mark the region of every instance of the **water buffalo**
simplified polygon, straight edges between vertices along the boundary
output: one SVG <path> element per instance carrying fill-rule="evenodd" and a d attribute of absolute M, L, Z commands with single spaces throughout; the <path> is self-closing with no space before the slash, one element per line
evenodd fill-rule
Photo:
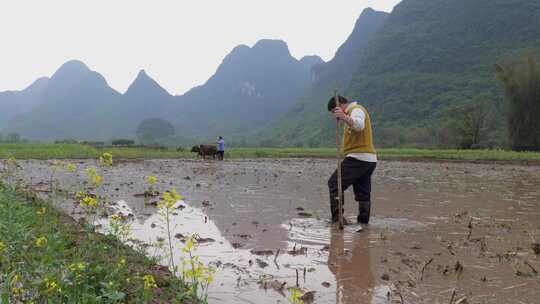
<path fill-rule="evenodd" d="M 194 152 L 203 157 L 204 160 L 206 157 L 207 156 L 212 156 L 214 160 L 215 158 L 218 153 L 216 146 L 212 145 L 197 145 L 192 147 L 191 152 Z"/>

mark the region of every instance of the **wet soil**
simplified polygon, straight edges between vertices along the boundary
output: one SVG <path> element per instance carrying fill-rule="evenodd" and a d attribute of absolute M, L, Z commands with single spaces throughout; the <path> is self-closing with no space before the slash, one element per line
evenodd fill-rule
<path fill-rule="evenodd" d="M 175 187 L 185 198 L 185 205 L 173 216 L 174 232 L 179 238 L 195 233 L 204 240 L 197 251 L 203 261 L 219 268 L 217 277 L 210 289 L 209 303 L 288 303 L 288 287 L 298 286 L 306 292 L 316 291 L 311 295 L 316 303 L 540 303 L 540 257 L 535 246 L 540 242 L 540 167 L 490 164 L 409 162 L 387 161 L 379 163 L 373 181 L 373 207 L 371 224 L 359 233 L 357 225 L 347 226 L 342 233 L 328 223 L 328 196 L 326 182 L 335 167 L 335 161 L 315 159 L 291 160 L 201 161 L 175 160 L 124 161 L 102 171 L 105 183 L 97 193 L 104 197 L 114 212 L 133 215 L 133 238 L 150 244 L 165 236 L 156 209 L 151 203 L 159 199 L 140 195 L 146 191 L 145 176 L 158 176 L 157 191 L 162 192 Z M 26 183 L 39 192 L 46 195 L 51 174 L 51 161 L 23 161 L 22 165 Z M 80 190 L 85 179 L 82 168 L 97 165 L 91 161 L 79 161 L 79 173 L 56 172 L 60 188 L 71 192 Z M 357 206 L 349 189 L 346 194 L 346 214 L 353 223 L 356 217 Z M 77 219 L 83 214 L 72 200 L 64 200 L 58 205 Z M 182 242 L 178 238 L 174 248 L 180 265 Z"/>

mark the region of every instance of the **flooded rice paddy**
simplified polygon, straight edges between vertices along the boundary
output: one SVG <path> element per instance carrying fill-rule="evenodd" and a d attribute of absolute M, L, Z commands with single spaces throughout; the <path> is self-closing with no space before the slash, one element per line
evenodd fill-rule
<path fill-rule="evenodd" d="M 218 268 L 216 279 L 210 288 L 209 303 L 289 303 L 287 287 L 297 286 L 309 294 L 304 298 L 308 303 L 540 303 L 540 256 L 535 254 L 533 244 L 540 242 L 540 167 L 487 164 L 451 163 L 380 162 L 374 176 L 372 222 L 360 233 L 356 225 L 347 226 L 344 232 L 338 231 L 328 223 L 328 206 L 327 179 L 335 167 L 335 161 L 327 160 L 305 159 L 300 160 L 191 161 L 179 160 L 119 161 L 111 168 L 103 169 L 104 184 L 100 193 L 110 205 L 110 212 L 131 215 L 134 239 L 151 244 L 164 237 L 157 209 L 151 204 L 159 198 L 145 199 L 139 196 L 147 187 L 145 177 L 151 175 L 158 176 L 157 190 L 161 192 L 174 188 L 185 197 L 183 204 L 173 216 L 177 265 L 181 260 L 182 237 L 196 233 L 203 241 L 197 251 L 202 261 Z M 51 175 L 51 161 L 22 161 L 26 182 L 34 190 L 45 194 Z M 78 191 L 85 178 L 82 168 L 97 165 L 92 161 L 80 161 L 78 174 L 56 172 L 60 188 L 69 191 Z M 83 216 L 75 201 L 69 199 L 58 203 L 59 207 L 76 218 Z M 355 221 L 357 208 L 349 189 L 346 194 L 346 214 L 351 221 Z"/>

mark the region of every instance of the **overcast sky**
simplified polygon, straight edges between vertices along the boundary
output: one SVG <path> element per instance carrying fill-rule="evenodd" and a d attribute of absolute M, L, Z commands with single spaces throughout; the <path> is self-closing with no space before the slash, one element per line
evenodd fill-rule
<path fill-rule="evenodd" d="M 111 86 L 121 92 L 125 91 L 140 69 L 144 69 L 167 90 L 173 94 L 181 94 L 193 87 L 202 84 L 213 74 L 224 57 L 237 45 L 244 44 L 251 46 L 262 38 L 281 39 L 287 42 L 293 56 L 300 58 L 306 55 L 316 54 L 327 60 L 331 59 L 337 49 L 352 31 L 355 21 L 364 8 L 371 7 L 377 10 L 390 11 L 400 0 L 0 0 L 0 91 L 22 89 L 41 76 L 51 76 L 60 65 L 71 59 L 83 60 L 91 69 L 103 74 Z"/>

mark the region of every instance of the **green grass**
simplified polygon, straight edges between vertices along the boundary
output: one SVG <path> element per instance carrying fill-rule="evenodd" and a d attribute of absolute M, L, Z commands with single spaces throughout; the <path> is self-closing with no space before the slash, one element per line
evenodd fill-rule
<path fill-rule="evenodd" d="M 144 148 L 98 148 L 76 144 L 0 144 L 0 160 L 12 157 L 19 159 L 80 159 L 97 158 L 104 152 L 111 152 L 116 159 L 134 159 L 138 158 L 157 159 L 194 158 L 194 154 L 186 151 L 178 153 L 175 149 L 163 150 Z M 499 161 L 522 162 L 540 162 L 540 152 L 519 152 L 500 150 L 463 150 L 441 149 L 413 149 L 399 148 L 397 149 L 378 149 L 379 158 L 383 160 L 444 160 L 467 161 Z M 335 148 L 232 148 L 227 150 L 226 157 L 235 159 L 242 158 L 332 158 L 336 156 Z"/>
<path fill-rule="evenodd" d="M 118 158 L 168 158 L 189 157 L 190 153 L 186 152 L 179 153 L 174 150 L 163 151 L 155 149 L 129 148 L 110 148 L 102 149 L 84 145 L 76 144 L 0 144 L 0 158 L 7 158 L 12 156 L 18 159 L 79 159 L 98 158 L 103 152 L 109 152 Z"/>
<path fill-rule="evenodd" d="M 167 270 L 160 267 L 142 253 L 120 243 L 115 238 L 95 233 L 88 233 L 82 227 L 67 216 L 51 207 L 48 202 L 37 199 L 31 195 L 18 193 L 0 184 L 0 303 L 162 303 L 181 303 L 177 296 L 186 290 L 179 280 L 171 276 Z M 158 289 L 144 288 L 143 277 L 151 274 L 157 282 Z"/>
<path fill-rule="evenodd" d="M 443 160 L 466 161 L 481 161 L 526 162 L 540 162 L 540 152 L 521 152 L 502 150 L 468 150 L 446 149 L 382 149 L 379 151 L 382 159 L 427 160 Z"/>

